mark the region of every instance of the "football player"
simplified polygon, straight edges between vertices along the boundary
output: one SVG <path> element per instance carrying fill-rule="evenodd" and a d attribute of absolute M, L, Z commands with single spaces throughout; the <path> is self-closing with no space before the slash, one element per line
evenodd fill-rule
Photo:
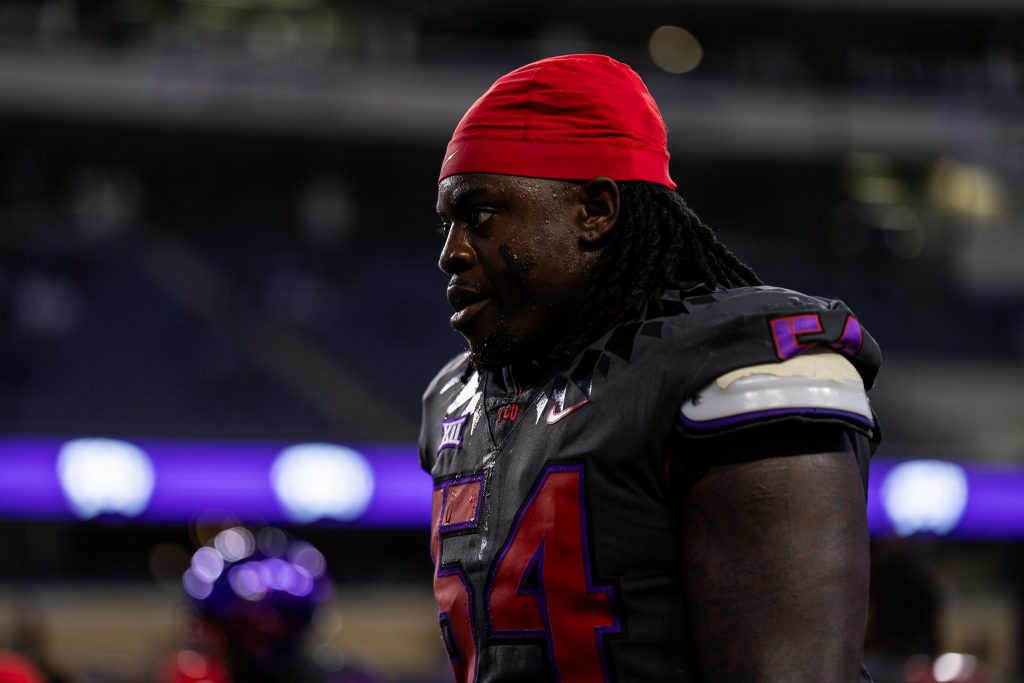
<path fill-rule="evenodd" d="M 845 304 L 764 285 L 683 202 L 669 173 L 666 129 L 657 106 L 638 75 L 622 63 L 601 55 L 568 55 L 531 63 L 500 78 L 464 115 L 448 146 L 440 174 L 437 203 L 444 239 L 438 266 L 450 276 L 451 323 L 470 347 L 442 369 L 425 393 L 420 448 L 422 465 L 434 478 L 431 548 L 441 635 L 457 682 L 558 681 L 565 683 L 700 681 L 815 683 L 869 680 L 860 665 L 867 598 L 868 538 L 865 509 L 866 471 L 878 432 L 866 395 L 880 363 L 878 347 Z"/>

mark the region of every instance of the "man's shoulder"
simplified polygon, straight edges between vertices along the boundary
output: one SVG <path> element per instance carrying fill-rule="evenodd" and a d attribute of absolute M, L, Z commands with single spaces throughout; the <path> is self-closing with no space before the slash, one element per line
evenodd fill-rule
<path fill-rule="evenodd" d="M 679 416 L 684 434 L 691 436 L 712 436 L 754 425 L 785 421 L 805 423 L 835 423 L 851 426 L 869 435 L 877 426 L 866 394 L 879 370 L 880 352 L 874 340 L 845 302 L 778 287 L 758 286 L 724 290 L 683 292 L 678 298 L 666 291 L 670 306 L 662 302 L 658 317 L 648 319 L 662 321 L 662 344 L 650 344 L 654 367 L 684 366 Z"/>
<path fill-rule="evenodd" d="M 701 286 L 681 287 L 663 291 L 650 305 L 648 317 L 657 316 L 682 322 L 686 319 L 697 319 L 704 322 L 720 321 L 724 322 L 747 316 L 757 316 L 798 310 L 803 311 L 823 311 L 847 309 L 843 301 L 811 295 L 781 287 L 759 285 L 717 290 Z"/>
<path fill-rule="evenodd" d="M 850 360 L 870 388 L 880 363 L 880 353 L 875 342 L 850 308 L 840 300 L 814 296 L 781 287 L 755 286 L 721 290 L 713 290 L 699 286 L 681 286 L 664 292 L 650 302 L 644 320 L 634 324 L 654 338 L 646 345 L 656 362 L 669 365 L 684 357 L 689 358 L 695 373 L 692 378 L 699 386 L 724 373 L 750 365 L 784 362 L 812 349 L 833 351 Z"/>
<path fill-rule="evenodd" d="M 821 317 L 855 317 L 843 301 L 815 296 L 788 289 L 763 285 L 717 290 L 696 286 L 666 290 L 649 302 L 642 324 L 657 323 L 669 334 L 663 335 L 670 343 L 675 340 L 691 343 L 708 340 L 720 342 L 728 339 L 749 341 L 766 348 L 775 347 L 773 329 L 781 330 L 785 321 L 804 316 L 797 321 L 798 333 L 803 334 L 814 332 Z M 783 341 L 783 347 L 775 349 L 781 361 L 791 356 Z"/>

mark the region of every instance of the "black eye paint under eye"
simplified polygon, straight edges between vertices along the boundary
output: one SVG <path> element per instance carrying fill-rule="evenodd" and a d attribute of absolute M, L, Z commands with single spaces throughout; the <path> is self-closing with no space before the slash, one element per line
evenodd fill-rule
<path fill-rule="evenodd" d="M 511 278 L 521 290 L 526 290 L 525 275 L 537 265 L 535 260 L 529 258 L 525 259 L 520 259 L 516 257 L 507 243 L 502 243 L 499 247 L 499 253 L 506 265 L 505 273 Z"/>

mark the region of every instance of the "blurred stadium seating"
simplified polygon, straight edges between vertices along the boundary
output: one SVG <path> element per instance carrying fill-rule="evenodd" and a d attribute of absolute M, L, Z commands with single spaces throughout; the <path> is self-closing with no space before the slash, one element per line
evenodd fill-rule
<path fill-rule="evenodd" d="M 1024 464 L 1024 9 L 1019 0 L 716 0 L 566 3 L 538 2 L 266 0 L 0 1 L 0 288 L 0 434 L 262 442 L 411 443 L 417 436 L 420 394 L 441 361 L 462 348 L 448 324 L 433 205 L 438 161 L 457 118 L 494 77 L 529 60 L 564 52 L 604 52 L 632 64 L 648 82 L 669 123 L 673 173 L 685 198 L 767 282 L 845 299 L 879 340 L 887 359 L 873 401 L 886 429 L 881 457 L 949 459 L 1010 467 Z M 0 525 L 0 647 L 15 646 L 71 680 L 144 681 L 176 637 L 174 592 L 161 583 L 201 541 L 202 519 L 188 526 L 11 519 Z M 359 530 L 326 524 L 301 532 L 325 551 L 338 588 L 338 622 L 319 633 L 396 680 L 446 680 L 430 599 L 426 542 L 419 530 Z M 994 683 L 1024 680 L 1022 547 L 1016 542 L 877 539 L 878 556 L 909 555 L 935 569 L 944 603 L 936 648 L 976 654 Z M 398 632 L 409 647 L 397 655 L 388 647 Z"/>

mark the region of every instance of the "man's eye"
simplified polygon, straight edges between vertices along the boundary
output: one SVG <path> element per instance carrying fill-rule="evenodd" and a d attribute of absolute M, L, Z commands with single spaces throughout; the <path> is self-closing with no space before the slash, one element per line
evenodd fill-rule
<path fill-rule="evenodd" d="M 451 222 L 442 219 L 439 222 L 437 229 L 439 234 L 443 237 L 447 237 L 448 234 L 451 228 Z"/>
<path fill-rule="evenodd" d="M 483 209 L 474 209 L 469 212 L 467 216 L 467 222 L 472 227 L 478 227 L 489 219 L 493 214 L 494 212 Z"/>

